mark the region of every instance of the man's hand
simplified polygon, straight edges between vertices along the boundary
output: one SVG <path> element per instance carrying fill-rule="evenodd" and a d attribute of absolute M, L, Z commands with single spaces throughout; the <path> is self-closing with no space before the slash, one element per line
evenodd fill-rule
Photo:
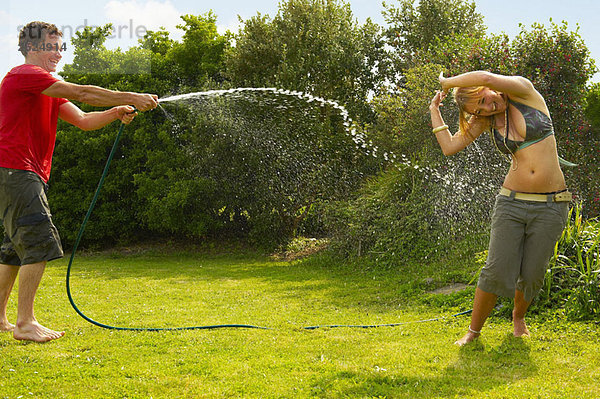
<path fill-rule="evenodd" d="M 129 124 L 137 115 L 137 113 L 136 109 L 130 106 L 119 106 L 117 107 L 116 107 L 118 119 L 122 121 L 121 122 L 125 124 Z"/>
<path fill-rule="evenodd" d="M 135 94 L 133 105 L 140 111 L 145 111 L 153 109 L 158 106 L 158 96 L 153 94 Z"/>

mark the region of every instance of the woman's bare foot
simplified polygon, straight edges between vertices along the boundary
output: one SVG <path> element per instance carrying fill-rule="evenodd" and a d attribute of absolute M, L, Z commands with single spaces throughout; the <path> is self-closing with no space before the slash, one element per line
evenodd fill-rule
<path fill-rule="evenodd" d="M 479 337 L 482 334 L 470 331 L 460 339 L 455 342 L 456 345 L 461 346 L 462 346 L 473 341 Z"/>
<path fill-rule="evenodd" d="M 530 333 L 526 325 L 525 320 L 524 318 L 514 318 L 513 316 L 514 336 L 517 337 L 529 337 Z"/>
<path fill-rule="evenodd" d="M 57 339 L 61 338 L 66 333 L 51 330 L 43 326 L 36 321 L 25 323 L 18 323 L 13 332 L 13 337 L 18 340 L 27 340 L 37 342 L 46 342 Z"/>
<path fill-rule="evenodd" d="M 0 321 L 0 332 L 9 332 L 14 330 L 15 326 L 7 321 L 8 320 L 2 320 L 4 321 Z"/>

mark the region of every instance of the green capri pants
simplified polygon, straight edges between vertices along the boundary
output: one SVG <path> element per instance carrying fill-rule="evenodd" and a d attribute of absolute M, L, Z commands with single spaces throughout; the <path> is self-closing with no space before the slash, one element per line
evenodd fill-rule
<path fill-rule="evenodd" d="M 488 257 L 479 277 L 478 286 L 483 291 L 510 298 L 514 297 L 516 290 L 522 291 L 526 301 L 531 301 L 538 293 L 542 287 L 549 261 L 554 252 L 555 245 L 562 233 L 567 221 L 569 206 L 569 202 L 538 202 L 519 200 L 502 195 L 497 195 L 492 220 Z"/>

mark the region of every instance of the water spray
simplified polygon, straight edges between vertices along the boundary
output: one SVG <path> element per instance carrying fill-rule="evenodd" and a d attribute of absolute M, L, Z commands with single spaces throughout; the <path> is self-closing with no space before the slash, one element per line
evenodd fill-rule
<path fill-rule="evenodd" d="M 371 140 L 368 139 L 365 134 L 356 130 L 346 108 L 335 101 L 312 95 L 305 92 L 272 88 L 249 88 L 236 88 L 224 90 L 214 90 L 190 93 L 162 98 L 158 100 L 159 106 L 168 118 L 172 119 L 160 104 L 165 103 L 205 97 L 206 98 L 222 96 L 228 96 L 232 97 L 241 96 L 245 93 L 269 93 L 280 95 L 293 97 L 304 100 L 308 103 L 316 103 L 322 107 L 329 106 L 335 109 L 343 119 L 343 125 L 346 131 L 358 148 L 362 149 L 367 156 L 371 156 L 375 158 L 382 158 L 400 170 L 408 168 L 413 169 L 424 174 L 425 179 L 433 178 L 449 187 L 452 183 L 458 190 L 468 190 L 472 189 L 472 183 L 468 178 L 463 181 L 451 182 L 448 176 L 444 176 L 438 171 L 426 166 L 419 165 L 413 162 L 404 154 L 397 155 L 391 152 L 380 151 Z M 491 183 L 484 187 L 495 191 L 496 185 Z"/>

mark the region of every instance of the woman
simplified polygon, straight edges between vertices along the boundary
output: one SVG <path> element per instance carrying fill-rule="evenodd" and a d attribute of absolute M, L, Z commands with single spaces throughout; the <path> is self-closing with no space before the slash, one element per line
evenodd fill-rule
<path fill-rule="evenodd" d="M 488 257 L 480 275 L 475 294 L 471 323 L 467 333 L 455 343 L 463 345 L 479 337 L 485 321 L 495 306 L 498 296 L 514 297 L 513 322 L 515 337 L 529 336 L 524 318 L 529 305 L 541 288 L 550 257 L 566 223 L 571 195 L 567 190 L 564 177 L 559 165 L 556 142 L 548 109 L 543 98 L 528 79 L 517 76 L 504 76 L 482 71 L 474 71 L 446 79 L 440 74 L 441 91 L 436 93 L 431 102 L 430 108 L 433 131 L 444 154 L 451 155 L 461 151 L 485 131 L 489 131 L 498 150 L 510 157 L 511 165 L 495 203 L 492 221 Z M 459 124 L 461 129 L 452 135 L 443 121 L 439 108 L 450 88 L 455 88 L 454 97 L 460 111 Z"/>

